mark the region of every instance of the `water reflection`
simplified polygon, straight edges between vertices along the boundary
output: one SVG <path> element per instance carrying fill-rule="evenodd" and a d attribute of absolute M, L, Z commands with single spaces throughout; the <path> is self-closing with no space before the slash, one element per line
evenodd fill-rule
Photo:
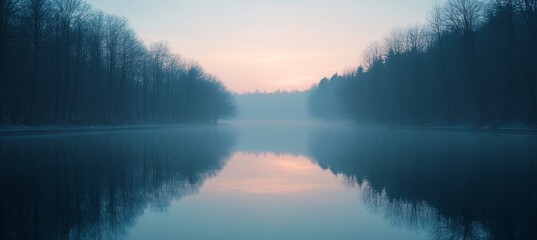
<path fill-rule="evenodd" d="M 310 137 L 310 155 L 323 168 L 345 176 L 348 184 L 358 186 L 364 194 L 362 199 L 372 211 L 383 215 L 397 225 L 406 227 L 426 229 L 434 234 L 434 239 L 537 239 L 537 148 L 536 136 L 437 132 L 395 131 L 385 130 L 357 130 L 353 131 L 332 129 L 318 131 Z"/>
<path fill-rule="evenodd" d="M 172 203 L 168 211 L 162 212 L 146 211 L 128 233 L 129 238 L 134 240 L 157 239 L 249 239 L 263 240 L 284 239 L 391 239 L 414 240 L 427 239 L 425 233 L 395 227 L 381 217 L 369 212 L 360 202 L 360 193 L 341 184 L 341 178 L 333 176 L 331 172 L 320 168 L 307 157 L 287 154 L 263 153 L 257 154 L 253 153 L 237 152 L 228 161 L 224 169 L 215 177 L 207 180 L 199 192 Z"/>
<path fill-rule="evenodd" d="M 348 126 L 344 128 L 319 125 L 290 124 L 205 127 L 32 137 L 0 138 L 0 239 L 175 239 L 179 237 L 188 239 L 537 239 L 537 148 L 537 136 L 520 135 L 360 129 Z"/>
<path fill-rule="evenodd" d="M 322 171 L 305 156 L 296 156 L 285 154 L 264 153 L 256 154 L 241 152 L 237 152 L 231 159 L 226 167 L 226 171 L 221 172 L 216 179 L 209 180 L 204 187 L 204 191 L 211 192 L 225 192 L 239 194 L 271 194 L 284 195 L 299 194 L 310 191 L 317 191 L 325 189 L 331 189 L 335 187 L 336 182 L 331 180 L 330 174 Z"/>
<path fill-rule="evenodd" d="M 269 153 L 299 155 L 304 155 L 307 151 L 308 134 L 313 130 L 323 126 L 314 122 L 297 122 L 278 121 L 274 122 L 242 122 L 233 124 L 233 127 L 237 132 L 240 137 L 237 148 L 241 151 L 253 153 Z"/>
<path fill-rule="evenodd" d="M 112 239 L 124 237 L 128 229 L 147 207 L 157 210 L 165 209 L 171 201 L 198 191 L 205 180 L 222 169 L 224 162 L 232 152 L 235 137 L 233 132 L 211 127 L 201 128 L 91 134 L 6 138 L 0 139 L 1 216 L 0 229 L 1 239 Z"/>

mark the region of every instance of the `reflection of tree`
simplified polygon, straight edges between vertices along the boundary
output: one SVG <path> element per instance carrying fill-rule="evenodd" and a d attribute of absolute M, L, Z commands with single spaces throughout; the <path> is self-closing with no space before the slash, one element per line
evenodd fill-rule
<path fill-rule="evenodd" d="M 347 184 L 360 186 L 364 193 L 364 202 L 375 212 L 381 213 L 397 225 L 412 228 L 426 228 L 435 234 L 435 239 L 535 239 L 537 235 L 537 168 L 535 158 L 537 151 L 534 147 L 537 140 L 536 136 L 457 133 L 446 133 L 395 131 L 347 131 L 321 131 L 312 135 L 310 143 L 310 153 L 320 166 L 333 172 L 345 176 Z"/>
<path fill-rule="evenodd" d="M 120 238 L 147 206 L 163 210 L 171 201 L 196 192 L 206 179 L 220 171 L 231 152 L 235 134 L 210 127 L 205 129 L 189 130 L 185 129 L 150 132 L 127 132 L 65 137 L 49 137 L 0 140 L 0 185 L 2 193 L 0 229 L 1 239 L 108 239 Z"/>

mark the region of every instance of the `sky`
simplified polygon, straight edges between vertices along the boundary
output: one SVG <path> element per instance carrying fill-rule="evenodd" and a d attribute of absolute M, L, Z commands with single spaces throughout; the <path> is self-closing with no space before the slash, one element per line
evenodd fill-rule
<path fill-rule="evenodd" d="M 95 8 L 111 14 L 123 16 L 129 19 L 129 24 L 146 44 L 161 41 L 167 43 L 173 52 L 189 60 L 193 60 L 202 65 L 206 71 L 216 76 L 233 92 L 240 93 L 259 91 L 292 90 L 303 90 L 307 89 L 324 77 L 343 72 L 360 64 L 363 51 L 371 41 L 380 40 L 390 29 L 425 22 L 435 0 L 150 0 L 86 0 Z"/>

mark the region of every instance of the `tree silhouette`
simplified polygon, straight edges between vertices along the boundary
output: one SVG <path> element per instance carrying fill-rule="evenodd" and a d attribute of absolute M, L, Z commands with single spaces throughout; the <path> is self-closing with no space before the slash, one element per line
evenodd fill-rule
<path fill-rule="evenodd" d="M 434 5 L 426 26 L 416 25 L 405 28 L 396 28 L 387 34 L 383 43 L 373 42 L 365 51 L 363 58 L 364 73 L 349 72 L 330 79 L 324 79 L 310 90 L 310 112 L 317 117 L 341 116 L 355 120 L 361 123 L 400 126 L 455 126 L 496 128 L 520 126 L 533 127 L 537 126 L 536 84 L 537 59 L 537 49 L 534 26 L 536 7 L 535 1 L 513 0 L 450 0 L 442 5 Z M 333 107 L 327 108 L 322 105 L 326 103 L 333 103 Z M 334 94 L 322 94 L 329 92 Z"/>
<path fill-rule="evenodd" d="M 146 47 L 129 26 L 125 18 L 106 14 L 92 8 L 82 0 L 1 0 L 0 8 L 0 124 L 111 124 L 205 122 L 215 122 L 223 118 L 228 118 L 237 114 L 232 95 L 215 77 L 208 74 L 198 64 L 189 64 L 173 53 L 165 43 L 157 43 Z"/>

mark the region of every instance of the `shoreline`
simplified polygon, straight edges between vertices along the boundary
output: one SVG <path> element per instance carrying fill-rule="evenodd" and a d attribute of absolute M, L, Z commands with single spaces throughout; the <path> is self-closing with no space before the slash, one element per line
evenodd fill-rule
<path fill-rule="evenodd" d="M 188 127 L 199 126 L 225 126 L 225 123 L 178 123 L 176 124 L 148 124 L 118 125 L 115 126 L 111 125 L 37 125 L 33 126 L 27 125 L 21 125 L 11 126 L 4 128 L 0 128 L 0 137 L 22 136 L 43 135 L 48 135 L 72 133 L 86 133 L 116 131 L 150 130 L 155 129 L 153 130 L 159 129 Z"/>
<path fill-rule="evenodd" d="M 320 127 L 326 126 L 329 127 L 348 127 L 366 129 L 380 129 L 392 131 L 401 131 L 440 132 L 448 132 L 483 133 L 496 134 L 537 135 L 537 128 L 518 128 L 514 127 L 508 128 L 476 128 L 461 126 L 392 126 L 370 125 L 362 125 L 354 123 L 345 122 L 333 123 L 335 122 L 307 121 L 296 120 L 290 121 L 286 121 L 224 121 L 216 123 L 188 123 L 166 124 L 143 124 L 121 125 L 26 125 L 13 125 L 0 128 L 0 137 L 43 135 L 48 135 L 72 133 L 98 133 L 110 131 L 154 130 L 170 128 L 180 128 L 216 126 L 237 126 L 244 125 L 248 126 L 279 125 L 300 125 Z"/>

